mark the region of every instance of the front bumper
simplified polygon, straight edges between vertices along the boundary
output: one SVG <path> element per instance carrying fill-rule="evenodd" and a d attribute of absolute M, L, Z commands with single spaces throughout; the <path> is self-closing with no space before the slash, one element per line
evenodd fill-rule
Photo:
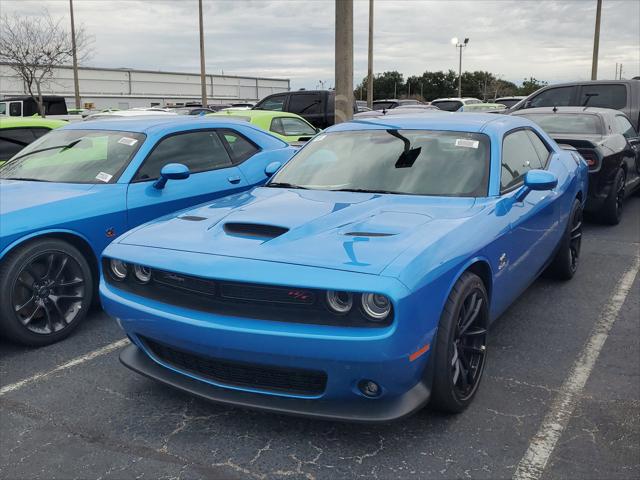
<path fill-rule="evenodd" d="M 270 396 L 254 393 L 221 388 L 176 372 L 162 366 L 153 360 L 135 345 L 129 345 L 120 354 L 121 363 L 137 373 L 206 400 L 247 408 L 257 409 L 280 414 L 297 415 L 321 419 L 357 422 L 385 422 L 395 420 L 408 415 L 420 409 L 428 402 L 430 390 L 425 382 L 420 382 L 402 395 L 387 399 L 355 399 L 351 401 L 339 402 L 316 399 L 308 399 Z"/>

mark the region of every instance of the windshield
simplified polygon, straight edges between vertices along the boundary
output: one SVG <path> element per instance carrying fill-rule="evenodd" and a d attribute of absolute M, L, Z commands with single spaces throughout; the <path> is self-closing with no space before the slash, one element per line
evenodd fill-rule
<path fill-rule="evenodd" d="M 453 112 L 458 110 L 463 104 L 461 101 L 453 100 L 445 100 L 441 101 L 434 101 L 430 104 L 439 107 L 439 109 Z"/>
<path fill-rule="evenodd" d="M 601 120 L 597 115 L 589 114 L 527 114 L 522 116 L 527 118 L 538 124 L 542 129 L 551 134 L 602 134 Z"/>
<path fill-rule="evenodd" d="M 0 168 L 0 178 L 72 183 L 112 183 L 126 166 L 145 139 L 145 135 L 140 133 L 100 130 L 54 130 L 24 148 Z"/>
<path fill-rule="evenodd" d="M 268 186 L 326 190 L 359 191 L 404 194 L 450 196 L 483 196 L 487 194 L 489 168 L 489 138 L 483 134 L 460 132 L 397 130 L 392 129 L 339 132 L 319 135 L 311 141 L 276 174 Z"/>
<path fill-rule="evenodd" d="M 502 104 L 509 108 L 513 106 L 522 100 L 523 99 L 498 99 L 497 102 Z"/>

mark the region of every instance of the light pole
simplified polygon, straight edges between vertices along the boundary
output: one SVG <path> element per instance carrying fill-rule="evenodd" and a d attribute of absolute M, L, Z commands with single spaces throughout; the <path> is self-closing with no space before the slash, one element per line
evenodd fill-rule
<path fill-rule="evenodd" d="M 353 0 L 335 0 L 335 123 L 340 123 L 351 120 L 353 116 L 354 93 L 353 88 Z"/>
<path fill-rule="evenodd" d="M 207 98 L 206 82 L 205 63 L 204 41 L 203 22 L 203 13 L 202 0 L 199 0 L 198 4 L 199 8 L 199 29 L 200 51 L 200 64 L 201 70 L 200 74 L 201 80 L 201 106 L 206 108 L 208 103 Z"/>
<path fill-rule="evenodd" d="M 461 92 L 461 85 L 462 63 L 462 49 L 467 46 L 468 42 L 469 42 L 469 38 L 465 38 L 463 42 L 459 42 L 459 38 L 455 37 L 451 39 L 451 42 L 455 47 L 459 49 L 459 66 L 458 89 L 458 97 L 462 97 Z"/>
<path fill-rule="evenodd" d="M 597 0 L 596 11 L 596 15 L 594 37 L 593 52 L 592 65 L 591 80 L 596 80 L 597 78 L 598 62 L 599 46 L 600 28 L 601 18 L 602 0 Z"/>
<path fill-rule="evenodd" d="M 76 39 L 74 16 L 73 7 L 73 1 L 69 0 L 70 14 L 71 25 L 72 55 L 73 67 L 74 85 L 75 107 L 77 109 L 79 109 L 81 104 L 80 97 L 79 89 L 78 68 L 77 58 Z"/>
<path fill-rule="evenodd" d="M 368 108 L 373 108 L 373 41 L 373 21 L 374 9 L 373 0 L 369 0 L 369 20 L 368 53 L 368 63 L 367 86 L 367 104 Z"/>

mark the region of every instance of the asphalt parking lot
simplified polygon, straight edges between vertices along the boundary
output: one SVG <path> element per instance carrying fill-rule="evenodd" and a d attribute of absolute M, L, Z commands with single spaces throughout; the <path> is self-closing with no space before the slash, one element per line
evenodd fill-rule
<path fill-rule="evenodd" d="M 0 341 L 0 479 L 142 479 L 241 478 L 259 479 L 420 478 L 525 478 L 535 470 L 523 468 L 523 457 L 537 458 L 551 452 L 541 477 L 545 479 L 564 478 L 625 479 L 640 478 L 640 276 L 635 276 L 640 248 L 640 197 L 629 199 L 623 221 L 618 227 L 586 225 L 580 270 L 569 284 L 540 279 L 493 325 L 487 370 L 476 400 L 464 414 L 446 417 L 426 410 L 396 423 L 384 425 L 344 424 L 295 418 L 238 409 L 197 400 L 128 371 L 117 362 L 123 336 L 116 324 L 103 313 L 95 311 L 71 339 L 42 349 L 26 349 Z M 585 371 L 583 359 L 595 366 Z M 579 384 L 579 378 L 587 379 L 583 389 Z"/>

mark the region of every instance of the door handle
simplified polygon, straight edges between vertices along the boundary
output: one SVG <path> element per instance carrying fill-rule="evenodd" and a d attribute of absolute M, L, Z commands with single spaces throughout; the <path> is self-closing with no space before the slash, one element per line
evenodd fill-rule
<path fill-rule="evenodd" d="M 233 176 L 229 176 L 227 179 L 229 183 L 233 184 L 237 184 L 239 183 L 241 179 L 240 176 L 235 175 Z"/>

